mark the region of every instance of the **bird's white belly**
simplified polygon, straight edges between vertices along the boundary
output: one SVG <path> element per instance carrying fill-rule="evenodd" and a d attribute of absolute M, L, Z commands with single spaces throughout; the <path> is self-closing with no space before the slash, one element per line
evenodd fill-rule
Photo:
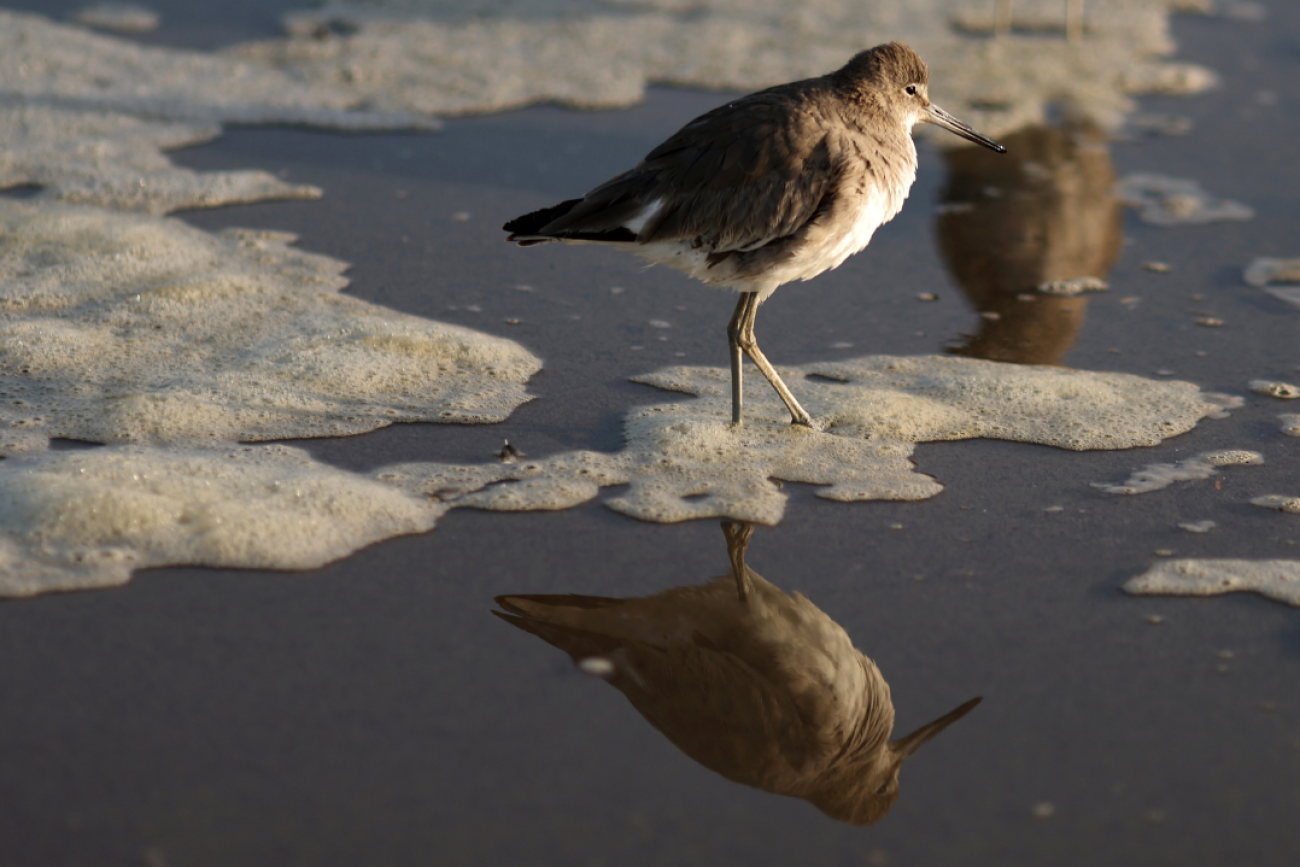
<path fill-rule="evenodd" d="M 796 278 L 806 280 L 839 266 L 850 256 L 862 251 L 869 243 L 879 226 L 891 219 L 901 210 L 901 201 L 895 205 L 886 195 L 870 196 L 856 214 L 856 218 L 848 231 L 828 238 L 826 242 L 809 250 L 800 273 Z"/>

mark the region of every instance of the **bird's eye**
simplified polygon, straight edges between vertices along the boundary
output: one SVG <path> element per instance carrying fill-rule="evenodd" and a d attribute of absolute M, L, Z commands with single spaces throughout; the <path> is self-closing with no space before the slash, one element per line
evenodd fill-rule
<path fill-rule="evenodd" d="M 917 85 L 908 85 L 905 89 L 905 91 L 908 95 L 915 96 L 917 93 Z"/>

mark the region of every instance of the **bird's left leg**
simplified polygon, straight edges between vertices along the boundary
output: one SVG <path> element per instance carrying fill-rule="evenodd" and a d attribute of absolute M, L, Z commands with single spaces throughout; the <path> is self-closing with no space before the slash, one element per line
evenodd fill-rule
<path fill-rule="evenodd" d="M 736 343 L 750 357 L 784 402 L 792 415 L 792 424 L 814 427 L 811 416 L 798 402 L 777 372 L 758 347 L 754 331 L 754 324 L 759 303 L 758 293 L 745 293 L 742 297 L 743 311 L 739 304 L 737 311 L 740 315 L 739 334 Z"/>
<path fill-rule="evenodd" d="M 744 557 L 753 531 L 753 525 L 747 522 L 722 521 L 721 524 L 727 544 L 729 558 L 732 566 L 732 573 L 736 584 L 738 597 L 741 602 L 748 602 L 750 585 L 744 561 Z"/>

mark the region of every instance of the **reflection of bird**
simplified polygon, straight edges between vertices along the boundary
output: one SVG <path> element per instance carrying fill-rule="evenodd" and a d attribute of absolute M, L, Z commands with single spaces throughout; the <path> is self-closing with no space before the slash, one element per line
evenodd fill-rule
<path fill-rule="evenodd" d="M 753 525 L 723 522 L 734 570 L 704 585 L 675 588 L 647 598 L 509 595 L 496 600 L 509 614 L 492 613 L 570 654 L 587 672 L 599 673 L 620 690 L 646 719 L 692 759 L 736 782 L 809 800 L 832 817 L 857 824 L 878 822 L 897 799 L 899 770 L 904 759 L 979 703 L 978 697 L 901 739 L 888 741 L 895 717 L 889 688 L 875 664 L 856 649 L 843 629 L 801 594 L 786 594 L 744 565 L 744 554 Z"/>
<path fill-rule="evenodd" d="M 940 251 L 963 292 L 983 315 L 978 334 L 950 352 L 993 360 L 1058 365 L 1073 344 L 1087 305 L 1085 298 L 1053 296 L 1034 292 L 1040 284 L 1086 277 L 1105 278 L 1121 250 L 1122 214 L 1110 155 L 1100 134 L 1090 129 L 1037 127 L 1014 133 L 1007 140 L 1012 149 L 1011 157 L 992 159 L 974 147 L 945 151 L 948 174 L 936 227 Z"/>
<path fill-rule="evenodd" d="M 696 118 L 648 154 L 638 166 L 596 187 L 584 196 L 516 218 L 504 225 L 510 240 L 525 246 L 553 241 L 609 243 L 629 250 L 652 262 L 669 265 L 709 284 L 731 287 L 742 294 L 728 327 L 733 393 L 733 425 L 742 422 L 742 353 L 747 354 L 784 400 L 795 424 L 810 425 L 812 421 L 758 347 L 753 331 L 758 306 L 783 283 L 811 278 L 838 265 L 867 245 L 876 229 L 899 212 L 916 175 L 917 155 L 910 133 L 916 122 L 930 122 L 1000 152 L 1004 149 L 928 101 L 928 69 L 914 50 L 895 42 L 861 52 L 835 73 L 759 91 Z"/>

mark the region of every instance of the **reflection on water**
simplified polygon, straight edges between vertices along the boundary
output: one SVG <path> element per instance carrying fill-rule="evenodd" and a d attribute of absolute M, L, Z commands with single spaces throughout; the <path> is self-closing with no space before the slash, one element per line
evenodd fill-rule
<path fill-rule="evenodd" d="M 1035 127 L 1006 137 L 1007 154 L 999 155 L 968 147 L 945 151 L 949 179 L 941 195 L 936 231 L 942 255 L 963 293 L 982 316 L 979 332 L 947 351 L 957 354 L 1015 363 L 1060 364 L 1083 322 L 1087 301 L 1080 297 L 1060 297 L 1037 292 L 1035 288 L 1047 282 L 1106 277 L 1121 248 L 1121 205 L 1114 193 L 1116 180 L 1108 148 L 1097 131 L 1076 126 L 1064 128 Z"/>
<path fill-rule="evenodd" d="M 722 522 L 733 572 L 701 585 L 677 587 L 644 599 L 561 595 L 505 595 L 495 600 L 507 613 L 492 613 L 568 653 L 585 672 L 600 675 L 621 691 L 647 720 L 692 759 L 735 782 L 808 800 L 830 816 L 854 824 L 871 824 L 882 818 L 898 797 L 898 774 L 903 760 L 981 701 L 977 697 L 903 738 L 888 741 L 895 720 L 890 690 L 875 664 L 856 649 L 843 629 L 801 594 L 787 594 L 743 564 L 752 528 L 750 524 Z"/>

